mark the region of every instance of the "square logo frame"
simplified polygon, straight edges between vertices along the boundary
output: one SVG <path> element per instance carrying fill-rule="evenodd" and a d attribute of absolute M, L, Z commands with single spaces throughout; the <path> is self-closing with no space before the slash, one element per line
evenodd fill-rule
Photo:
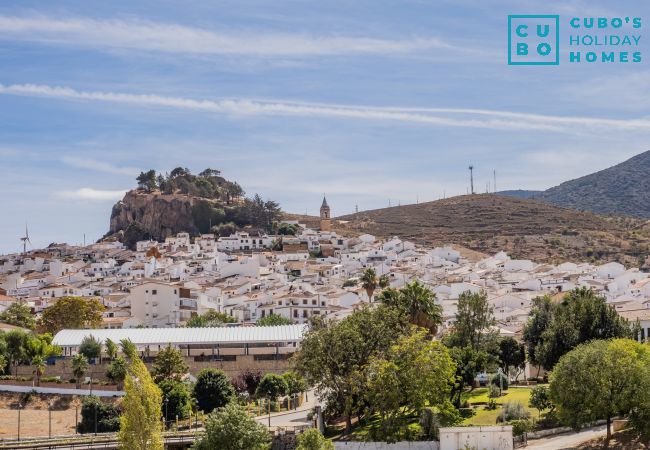
<path fill-rule="evenodd" d="M 560 24 L 559 15 L 508 15 L 508 65 L 559 65 L 560 61 Z M 555 37 L 556 40 L 555 45 L 555 61 L 512 61 L 512 19 L 554 19 L 556 28 Z"/>

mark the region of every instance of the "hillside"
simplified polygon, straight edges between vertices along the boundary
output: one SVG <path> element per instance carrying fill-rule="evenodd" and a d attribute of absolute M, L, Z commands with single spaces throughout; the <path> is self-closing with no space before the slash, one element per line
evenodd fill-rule
<path fill-rule="evenodd" d="M 624 215 L 633 217 L 650 218 L 650 151 L 646 151 L 613 167 L 579 178 L 562 183 L 535 196 L 536 199 L 558 205 L 601 214 Z"/>
<path fill-rule="evenodd" d="M 608 218 L 551 205 L 539 201 L 489 194 L 454 197 L 437 201 L 361 212 L 336 218 L 335 226 L 338 231 L 360 233 L 367 232 L 382 237 L 397 235 L 416 242 L 432 245 L 457 244 L 479 252 L 493 253 L 503 249 L 514 257 L 553 262 L 566 261 L 602 261 L 617 260 L 630 265 L 638 265 L 640 258 L 647 256 L 650 240 L 650 225 L 644 221 L 630 218 Z"/>

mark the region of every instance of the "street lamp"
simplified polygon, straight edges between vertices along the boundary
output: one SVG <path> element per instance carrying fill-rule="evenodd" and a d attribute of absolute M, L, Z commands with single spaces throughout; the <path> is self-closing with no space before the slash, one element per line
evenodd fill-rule
<path fill-rule="evenodd" d="M 52 420 L 52 411 L 53 401 L 50 401 L 48 404 L 48 417 L 49 423 L 48 432 L 48 436 L 51 440 L 52 434 L 52 426 L 51 428 Z"/>
<path fill-rule="evenodd" d="M 21 408 L 23 407 L 22 403 L 19 403 L 18 406 L 18 434 L 17 438 L 19 442 L 20 440 L 20 428 L 21 412 Z"/>

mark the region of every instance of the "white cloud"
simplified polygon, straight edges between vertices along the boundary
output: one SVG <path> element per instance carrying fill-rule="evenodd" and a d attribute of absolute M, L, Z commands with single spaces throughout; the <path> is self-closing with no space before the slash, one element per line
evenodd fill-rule
<path fill-rule="evenodd" d="M 138 173 L 138 169 L 130 167 L 119 167 L 112 164 L 83 157 L 69 156 L 65 156 L 61 158 L 62 162 L 68 165 L 76 168 L 87 169 L 100 172 L 122 175 L 135 175 Z"/>
<path fill-rule="evenodd" d="M 433 49 L 453 49 L 454 47 L 436 38 L 429 37 L 400 40 L 389 40 L 363 37 L 315 36 L 302 34 L 241 32 L 236 34 L 170 24 L 129 20 L 95 20 L 87 18 L 72 18 L 60 19 L 41 16 L 20 17 L 0 16 L 0 36 L 30 41 L 112 49 L 129 49 L 175 53 L 263 56 L 286 56 L 358 54 L 393 54 L 418 52 Z"/>
<path fill-rule="evenodd" d="M 92 91 L 80 91 L 67 87 L 28 84 L 0 85 L 0 94 L 19 95 L 54 98 L 69 100 L 108 102 L 149 107 L 161 107 L 235 115 L 261 115 L 284 116 L 324 117 L 404 122 L 446 127 L 463 127 L 502 130 L 529 130 L 584 133 L 589 132 L 608 132 L 612 130 L 634 131 L 650 129 L 650 119 L 645 118 L 629 119 L 614 119 L 583 117 L 557 116 L 482 109 L 371 107 L 366 106 L 313 103 L 304 103 L 292 101 L 263 101 L 248 99 L 195 99 L 144 94 L 138 94 Z"/>
<path fill-rule="evenodd" d="M 87 187 L 74 190 L 62 191 L 55 192 L 55 196 L 58 198 L 70 200 L 79 200 L 102 201 L 115 201 L 121 199 L 128 190 L 99 190 Z"/>

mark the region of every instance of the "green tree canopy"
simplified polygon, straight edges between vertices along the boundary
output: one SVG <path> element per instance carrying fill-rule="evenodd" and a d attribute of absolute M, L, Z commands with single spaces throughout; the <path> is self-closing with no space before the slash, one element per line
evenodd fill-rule
<path fill-rule="evenodd" d="M 382 303 L 403 313 L 411 324 L 427 329 L 430 333 L 435 335 L 443 321 L 442 312 L 442 307 L 436 303 L 436 294 L 429 289 L 416 279 L 399 290 L 389 288 L 381 292 L 378 298 Z"/>
<path fill-rule="evenodd" d="M 116 384 L 118 390 L 122 390 L 125 378 L 127 374 L 128 363 L 124 357 L 118 356 L 109 364 L 107 368 L 106 373 L 107 378 Z"/>
<path fill-rule="evenodd" d="M 158 385 L 161 390 L 163 400 L 162 409 L 166 421 L 172 421 L 177 417 L 181 419 L 187 418 L 191 411 L 191 397 L 189 392 L 184 383 L 171 379 L 167 379 L 158 383 Z"/>
<path fill-rule="evenodd" d="M 390 348 L 385 355 L 373 357 L 367 370 L 368 379 L 365 394 L 370 411 L 377 414 L 379 418 L 379 428 L 374 431 L 383 440 L 394 442 L 406 437 L 408 418 L 418 414 L 423 407 L 442 405 L 448 402 L 448 396 L 456 369 L 447 349 L 443 344 L 437 341 L 431 341 L 426 330 L 415 326 L 410 334 L 402 336 Z"/>
<path fill-rule="evenodd" d="M 523 332 L 523 338 L 527 348 L 528 358 L 531 363 L 540 367 L 542 364 L 537 350 L 542 346 L 544 332 L 550 327 L 553 318 L 555 306 L 550 297 L 546 296 L 534 298 L 533 303 L 528 321 L 524 327 Z"/>
<path fill-rule="evenodd" d="M 230 450 L 266 450 L 271 440 L 271 435 L 264 426 L 248 415 L 245 409 L 234 403 L 230 403 L 208 415 L 205 424 L 205 434 L 194 444 L 193 448 L 199 450 L 211 450 L 215 449 Z"/>
<path fill-rule="evenodd" d="M 208 413 L 212 412 L 215 408 L 219 408 L 224 406 L 231 402 L 235 395 L 235 391 L 228 377 L 223 371 L 215 369 L 204 369 L 199 372 L 193 391 L 193 397 L 197 400 L 199 410 Z"/>
<path fill-rule="evenodd" d="M 164 380 L 170 380 L 181 381 L 182 377 L 188 372 L 188 367 L 180 351 L 169 344 L 169 345 L 159 351 L 154 360 L 152 370 L 152 375 L 155 382 L 159 383 Z"/>
<path fill-rule="evenodd" d="M 102 313 L 105 307 L 96 299 L 87 299 L 79 297 L 61 297 L 54 304 L 43 311 L 39 325 L 40 331 L 54 334 L 63 329 L 70 329 L 99 328 L 102 322 Z"/>
<path fill-rule="evenodd" d="M 23 300 L 18 300 L 10 305 L 7 309 L 0 314 L 0 321 L 12 325 L 32 330 L 36 325 L 34 316 L 27 302 Z"/>
<path fill-rule="evenodd" d="M 370 302 L 372 302 L 373 295 L 378 286 L 379 281 L 376 273 L 375 268 L 370 267 L 365 269 L 360 279 L 362 286 L 366 293 Z"/>
<path fill-rule="evenodd" d="M 123 411 L 120 417 L 120 429 L 118 435 L 119 447 L 123 449 L 136 450 L 163 450 L 164 444 L 161 419 L 162 415 L 161 407 L 162 399 L 161 391 L 153 381 L 144 363 L 136 356 L 130 356 L 130 360 L 127 377 L 125 379 L 125 394 L 122 404 Z"/>
<path fill-rule="evenodd" d="M 83 338 L 79 347 L 79 353 L 83 355 L 88 359 L 98 358 L 101 354 L 102 347 L 100 342 L 91 335 L 88 335 Z"/>
<path fill-rule="evenodd" d="M 278 397 L 286 395 L 288 388 L 286 380 L 280 375 L 269 373 L 264 376 L 260 382 L 257 389 L 257 396 L 260 397 L 266 398 L 271 401 L 276 401 Z"/>
<path fill-rule="evenodd" d="M 294 371 L 286 371 L 282 376 L 287 384 L 287 388 L 286 395 L 295 395 L 304 392 L 308 389 L 308 385 L 304 379 L 301 375 Z"/>
<path fill-rule="evenodd" d="M 646 407 L 650 398 L 650 347 L 629 339 L 615 339 L 611 340 L 595 340 L 578 346 L 561 357 L 550 376 L 550 396 L 557 409 L 561 419 L 576 429 L 600 419 L 607 419 L 607 438 L 611 437 L 611 419 L 618 415 L 630 413 L 640 407 Z"/>
<path fill-rule="evenodd" d="M 334 450 L 334 445 L 331 440 L 326 439 L 316 428 L 310 428 L 298 435 L 296 450 Z"/>
<path fill-rule="evenodd" d="M 605 298 L 594 293 L 592 289 L 578 288 L 566 294 L 562 302 L 550 308 L 552 313 L 550 322 L 539 337 L 533 351 L 535 357 L 545 369 L 551 370 L 559 359 L 563 355 L 580 344 L 596 339 L 602 339 L 632 337 L 632 330 L 627 321 L 620 316 L 612 306 L 607 304 Z M 536 326 L 542 321 L 533 315 L 525 328 Z M 525 336 L 532 336 L 537 333 L 523 331 Z M 547 314 L 545 310 L 538 310 L 533 313 Z M 532 337 L 530 343 L 534 342 Z"/>
<path fill-rule="evenodd" d="M 79 353 L 73 357 L 72 362 L 72 372 L 76 380 L 76 386 L 78 390 L 81 386 L 81 379 L 83 378 L 89 367 L 88 360 L 83 354 Z"/>
<path fill-rule="evenodd" d="M 327 410 L 345 417 L 347 430 L 351 430 L 351 418 L 354 413 L 361 413 L 364 407 L 361 398 L 365 383 L 362 375 L 372 358 L 385 352 L 405 330 L 404 317 L 398 310 L 381 305 L 375 308 L 367 307 L 356 311 L 341 321 L 324 320 L 316 322 L 305 335 L 300 349 L 294 357 L 296 369 L 305 377 L 309 385 L 314 386 L 319 396 L 327 399 Z"/>
<path fill-rule="evenodd" d="M 276 326 L 289 325 L 294 324 L 292 320 L 283 316 L 276 314 L 271 314 L 261 318 L 257 320 L 256 325 L 259 326 Z"/>
<path fill-rule="evenodd" d="M 232 323 L 236 323 L 238 321 L 236 319 L 224 313 L 218 312 L 212 309 L 211 309 L 203 314 L 195 316 L 191 318 L 186 322 L 185 327 L 191 328 L 192 327 L 217 327 L 222 326 L 226 324 Z"/>
<path fill-rule="evenodd" d="M 29 339 L 29 334 L 24 332 L 21 330 L 12 330 L 4 335 L 4 341 L 6 345 L 6 352 L 7 362 L 10 366 L 13 365 L 17 374 L 18 365 L 24 360 L 29 358 L 27 350 Z"/>
<path fill-rule="evenodd" d="M 118 346 L 115 342 L 110 339 L 107 338 L 105 341 L 105 347 L 107 356 L 111 359 L 115 359 L 117 357 L 118 351 Z"/>
<path fill-rule="evenodd" d="M 112 403 L 102 401 L 99 397 L 92 395 L 83 397 L 80 414 L 81 419 L 78 425 L 78 433 L 95 433 L 95 417 L 97 420 L 97 426 L 96 428 L 98 433 L 115 432 L 119 430 L 120 424 L 120 410 L 118 406 Z"/>
<path fill-rule="evenodd" d="M 514 337 L 504 337 L 499 342 L 499 358 L 501 363 L 500 365 L 503 371 L 509 379 L 512 370 L 515 374 L 515 378 L 524 370 L 526 359 L 525 348 L 524 344 L 519 342 Z"/>

